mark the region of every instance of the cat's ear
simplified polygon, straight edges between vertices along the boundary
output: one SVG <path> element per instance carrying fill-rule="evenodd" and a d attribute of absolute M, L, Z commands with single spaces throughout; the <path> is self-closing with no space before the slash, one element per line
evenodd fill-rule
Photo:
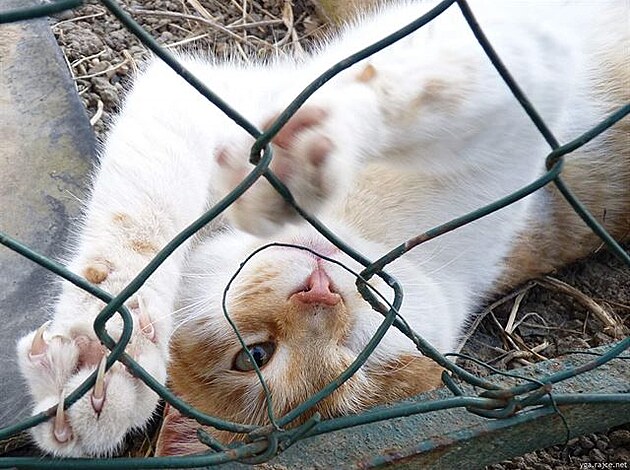
<path fill-rule="evenodd" d="M 198 441 L 197 436 L 197 429 L 201 426 L 195 420 L 185 417 L 176 409 L 167 403 L 164 408 L 162 424 L 158 436 L 155 453 L 156 456 L 165 456 L 184 455 L 207 450 L 205 446 Z"/>

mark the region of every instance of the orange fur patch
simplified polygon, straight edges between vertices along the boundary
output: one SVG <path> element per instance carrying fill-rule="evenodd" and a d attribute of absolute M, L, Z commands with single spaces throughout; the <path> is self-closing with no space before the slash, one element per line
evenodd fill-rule
<path fill-rule="evenodd" d="M 153 255 L 159 251 L 159 246 L 155 239 L 156 237 L 156 231 L 151 227 L 146 227 L 135 222 L 130 215 L 123 213 L 117 213 L 113 215 L 112 219 L 114 223 L 120 226 L 127 240 L 130 240 L 129 245 L 132 250 L 142 255 L 149 256 Z"/>
<path fill-rule="evenodd" d="M 147 240 L 141 239 L 134 239 L 131 243 L 132 249 L 140 254 L 149 255 L 156 253 L 160 249 L 151 242 Z"/>
<path fill-rule="evenodd" d="M 367 64 L 362 70 L 356 77 L 357 81 L 366 83 L 372 80 L 376 75 L 376 71 L 375 67 L 371 64 Z"/>
<path fill-rule="evenodd" d="M 84 269 L 83 275 L 90 283 L 95 284 L 100 284 L 106 280 L 110 272 L 110 266 L 103 262 L 95 261 Z"/>
<path fill-rule="evenodd" d="M 120 213 L 116 213 L 112 218 L 113 222 L 117 224 L 125 226 L 129 226 L 131 223 L 131 218 L 128 214 Z"/>

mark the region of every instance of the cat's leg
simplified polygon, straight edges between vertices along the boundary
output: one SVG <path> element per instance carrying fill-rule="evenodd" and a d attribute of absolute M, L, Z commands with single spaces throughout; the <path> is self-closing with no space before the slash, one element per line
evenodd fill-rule
<path fill-rule="evenodd" d="M 438 20 L 345 71 L 317 91 L 290 120 L 274 139 L 275 153 L 271 168 L 293 193 L 299 205 L 310 212 L 323 212 L 326 202 L 337 199 L 349 189 L 362 165 L 372 162 L 403 166 L 409 171 L 450 182 L 462 177 L 478 186 L 484 197 L 470 197 L 463 208 L 454 208 L 453 216 L 463 214 L 469 207 L 476 207 L 532 181 L 541 172 L 548 148 L 537 130 L 485 55 L 458 9 L 454 7 Z M 503 25 L 504 18 L 481 11 L 496 49 L 544 117 L 551 124 L 561 119 L 568 78 L 564 70 L 571 70 L 572 64 L 564 48 L 566 44 L 544 28 L 535 24 L 523 26 L 537 33 L 530 39 L 515 38 L 510 26 Z M 283 222 L 299 219 L 267 182 L 261 180 L 231 208 L 231 217 L 242 229 L 259 234 L 274 232 Z M 222 179 L 233 187 L 247 172 L 247 149 L 237 142 L 235 151 L 228 145 L 218 158 Z M 325 57 L 341 55 L 335 48 L 344 49 L 343 38 L 309 64 L 313 77 L 330 65 Z M 365 45 L 382 35 L 379 26 L 367 23 L 348 35 L 357 35 Z M 412 6 L 401 7 L 400 18 L 407 18 L 417 13 Z M 551 64 L 547 55 L 554 55 L 564 68 Z M 263 126 L 277 116 L 278 112 L 259 122 Z M 418 188 L 418 199 L 423 199 L 422 188 Z M 436 222 L 447 221 L 448 214 Z"/>
<path fill-rule="evenodd" d="M 143 87 L 133 92 L 106 145 L 76 249 L 67 268 L 107 292 L 116 295 L 138 274 L 165 244 L 203 211 L 208 197 L 208 168 L 204 166 L 205 152 L 198 159 L 188 140 L 168 126 L 173 116 L 150 107 L 157 101 L 148 101 L 142 96 L 154 81 L 158 89 L 163 89 L 161 74 L 141 78 Z M 34 413 L 46 410 L 72 391 L 101 364 L 108 351 L 100 342 L 93 331 L 93 322 L 105 303 L 65 281 L 50 322 L 22 338 L 18 344 L 18 360 L 34 401 Z M 63 456 L 99 455 L 111 454 L 119 449 L 127 431 L 143 426 L 151 416 L 159 397 L 118 362 L 106 373 L 101 372 L 94 388 L 66 411 L 58 410 L 56 417 L 34 428 L 32 434 L 36 442 L 44 451 Z M 126 351 L 161 383 L 165 382 L 174 301 L 186 248 L 185 244 L 173 254 L 126 303 L 132 315 L 134 326 L 132 339 Z M 105 326 L 114 340 L 119 337 L 123 325 L 118 313 Z M 174 98 L 179 95 L 171 88 Z"/>

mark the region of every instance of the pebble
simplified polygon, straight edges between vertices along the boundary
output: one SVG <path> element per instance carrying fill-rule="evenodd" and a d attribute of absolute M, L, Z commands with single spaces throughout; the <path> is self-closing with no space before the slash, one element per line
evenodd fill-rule
<path fill-rule="evenodd" d="M 590 450 L 594 448 L 595 446 L 594 442 L 588 437 L 582 435 L 579 439 L 579 444 L 583 449 Z"/>
<path fill-rule="evenodd" d="M 160 34 L 158 41 L 162 44 L 168 44 L 168 43 L 173 41 L 174 39 L 174 35 L 167 31 L 165 31 Z"/>
<path fill-rule="evenodd" d="M 107 61 L 102 61 L 95 64 L 91 67 L 87 71 L 89 75 L 91 75 L 101 73 L 112 67 L 111 63 Z"/>
<path fill-rule="evenodd" d="M 604 451 L 607 449 L 608 445 L 604 440 L 597 440 L 595 446 L 596 444 L 597 449 L 601 450 L 599 451 Z"/>
<path fill-rule="evenodd" d="M 54 15 L 55 19 L 60 20 L 58 21 L 68 20 L 74 18 L 74 14 L 72 10 L 65 10 L 63 11 L 58 13 Z"/>
<path fill-rule="evenodd" d="M 626 429 L 620 429 L 612 431 L 608 434 L 609 441 L 611 445 L 621 447 L 626 446 L 630 449 L 630 430 Z"/>
<path fill-rule="evenodd" d="M 99 94 L 104 105 L 106 109 L 111 109 L 119 104 L 119 97 L 118 92 L 114 86 L 110 84 L 109 79 L 102 77 L 93 77 L 92 82 L 94 87 L 94 91 Z"/>
<path fill-rule="evenodd" d="M 593 449 L 589 454 L 590 459 L 591 459 L 596 462 L 602 462 L 606 461 L 606 456 L 598 449 Z"/>

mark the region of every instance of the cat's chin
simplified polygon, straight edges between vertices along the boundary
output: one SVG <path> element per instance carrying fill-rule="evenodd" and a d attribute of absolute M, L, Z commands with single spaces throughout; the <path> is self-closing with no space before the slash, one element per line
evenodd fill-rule
<path fill-rule="evenodd" d="M 328 397 L 322 400 L 313 408 L 313 412 L 318 412 L 324 420 L 360 412 L 372 407 L 391 403 L 422 393 L 440 386 L 443 369 L 430 359 L 415 353 L 405 353 L 387 360 L 365 366 Z M 215 430 L 202 426 L 195 420 L 184 416 L 175 408 L 167 404 L 164 409 L 162 423 L 156 444 L 156 456 L 174 456 L 208 451 L 207 447 L 198 440 L 198 432 L 200 428 L 225 445 L 244 439 L 242 435 Z M 287 378 L 282 382 L 281 390 L 272 391 L 272 395 L 278 399 L 285 394 L 292 397 L 292 405 L 284 409 L 284 414 L 318 390 L 301 390 L 292 389 Z M 348 366 L 353 359 L 349 357 L 336 364 L 335 371 L 328 370 L 329 376 L 318 385 L 323 387 Z M 298 425 L 306 420 L 308 415 L 297 419 L 293 424 Z M 216 410 L 229 408 L 214 402 L 213 407 Z M 229 421 L 239 421 L 232 416 L 218 416 Z M 211 411 L 205 410 L 208 414 L 213 415 Z M 267 422 L 259 422 L 260 426 Z"/>

